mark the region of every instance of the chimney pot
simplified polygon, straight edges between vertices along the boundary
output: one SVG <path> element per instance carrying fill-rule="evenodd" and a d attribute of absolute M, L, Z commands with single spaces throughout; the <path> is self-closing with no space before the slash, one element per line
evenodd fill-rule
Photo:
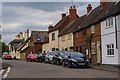
<path fill-rule="evenodd" d="M 62 19 L 67 16 L 66 15 L 64 12 L 62 15 Z"/>
<path fill-rule="evenodd" d="M 48 30 L 49 32 L 53 27 L 53 25 L 49 25 Z"/>
<path fill-rule="evenodd" d="M 70 21 L 72 21 L 77 18 L 77 10 L 75 9 L 75 5 L 74 7 L 69 9 L 69 13 Z"/>
<path fill-rule="evenodd" d="M 92 8 L 91 4 L 88 4 L 87 11 L 88 14 L 92 9 Z"/>

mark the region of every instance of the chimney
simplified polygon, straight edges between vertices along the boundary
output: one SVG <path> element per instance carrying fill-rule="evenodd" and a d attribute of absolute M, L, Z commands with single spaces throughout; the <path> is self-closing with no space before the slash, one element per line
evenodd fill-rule
<path fill-rule="evenodd" d="M 64 12 L 62 15 L 62 19 L 67 16 L 66 15 Z"/>
<path fill-rule="evenodd" d="M 24 34 L 24 38 L 26 41 L 29 37 L 29 30 L 27 28 L 27 32 L 26 30 Z"/>
<path fill-rule="evenodd" d="M 87 15 L 92 9 L 92 8 L 91 4 L 88 4 L 87 11 Z"/>
<path fill-rule="evenodd" d="M 72 21 L 77 18 L 77 11 L 74 5 L 73 7 L 71 6 L 69 10 L 69 13 L 70 21 Z"/>
<path fill-rule="evenodd" d="M 106 6 L 107 2 L 107 0 L 100 0 L 100 8 L 102 9 Z"/>
<path fill-rule="evenodd" d="M 48 30 L 49 32 L 53 27 L 53 25 L 49 25 Z"/>
<path fill-rule="evenodd" d="M 20 33 L 19 36 L 20 34 L 20 39 L 23 39 L 23 33 L 21 31 Z"/>

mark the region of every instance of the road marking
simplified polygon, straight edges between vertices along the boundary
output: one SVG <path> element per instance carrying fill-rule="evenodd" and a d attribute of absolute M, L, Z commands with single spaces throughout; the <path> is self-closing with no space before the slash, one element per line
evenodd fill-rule
<path fill-rule="evenodd" d="M 9 68 L 8 66 L 7 71 L 3 77 L 4 78 L 6 78 L 8 75 L 10 71 L 10 66 Z"/>
<path fill-rule="evenodd" d="M 1 74 L 5 71 L 4 70 L 3 68 L 0 72 L 0 75 L 3 75 Z"/>

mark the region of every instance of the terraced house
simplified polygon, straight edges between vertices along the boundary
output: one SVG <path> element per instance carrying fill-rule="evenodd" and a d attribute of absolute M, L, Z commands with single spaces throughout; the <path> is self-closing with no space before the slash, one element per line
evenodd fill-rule
<path fill-rule="evenodd" d="M 120 47 L 120 2 L 113 2 L 115 3 L 111 3 L 111 6 L 110 3 L 106 3 L 105 5 L 107 5 L 105 6 L 110 5 L 109 9 L 108 8 L 107 12 L 102 15 L 103 16 L 101 20 L 102 20 L 101 25 L 101 32 L 102 48 L 102 64 L 109 64 L 116 65 L 120 65 L 119 59 L 120 59 L 119 53 Z"/>
<path fill-rule="evenodd" d="M 75 10 L 75 6 L 71 6 L 69 10 L 69 15 L 66 15 L 64 12 L 62 15 L 62 19 L 54 26 L 50 25 L 48 28 L 49 38 L 49 42 L 43 45 L 43 49 L 44 51 L 42 52 L 52 51 L 59 50 L 60 45 L 60 41 L 58 37 L 59 33 L 68 25 L 75 19 L 79 17 L 76 13 L 77 13 L 76 8 Z"/>
<path fill-rule="evenodd" d="M 79 52 L 83 53 L 88 56 L 88 57 L 91 61 L 93 64 L 101 63 L 101 51 L 100 46 L 101 42 L 101 38 L 100 33 L 101 35 L 100 23 L 96 21 L 98 21 L 98 17 L 100 12 L 100 6 L 99 6 L 96 8 L 92 10 L 91 4 L 89 4 L 87 8 L 87 10 L 88 8 L 87 13 L 84 19 L 77 29 L 74 31 L 74 45 L 75 51 L 79 51 Z"/>

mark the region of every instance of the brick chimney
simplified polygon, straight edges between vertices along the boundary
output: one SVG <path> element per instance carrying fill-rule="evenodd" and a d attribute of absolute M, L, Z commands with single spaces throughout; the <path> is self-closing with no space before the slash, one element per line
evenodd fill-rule
<path fill-rule="evenodd" d="M 69 15 L 70 21 L 72 21 L 77 18 L 77 11 L 75 7 L 76 6 L 71 6 L 69 10 Z"/>
<path fill-rule="evenodd" d="M 24 32 L 24 38 L 26 41 L 29 37 L 29 30 L 27 29 L 28 30 Z"/>
<path fill-rule="evenodd" d="M 67 16 L 66 15 L 65 13 L 62 13 L 62 19 Z"/>
<path fill-rule="evenodd" d="M 87 11 L 87 15 L 92 9 L 92 8 L 91 4 L 88 4 Z"/>
<path fill-rule="evenodd" d="M 48 30 L 49 32 L 53 27 L 53 25 L 49 25 Z"/>
<path fill-rule="evenodd" d="M 20 39 L 23 39 L 23 32 L 20 32 L 19 35 L 20 35 Z"/>
<path fill-rule="evenodd" d="M 102 9 L 106 6 L 107 2 L 107 0 L 100 0 L 100 8 Z"/>

